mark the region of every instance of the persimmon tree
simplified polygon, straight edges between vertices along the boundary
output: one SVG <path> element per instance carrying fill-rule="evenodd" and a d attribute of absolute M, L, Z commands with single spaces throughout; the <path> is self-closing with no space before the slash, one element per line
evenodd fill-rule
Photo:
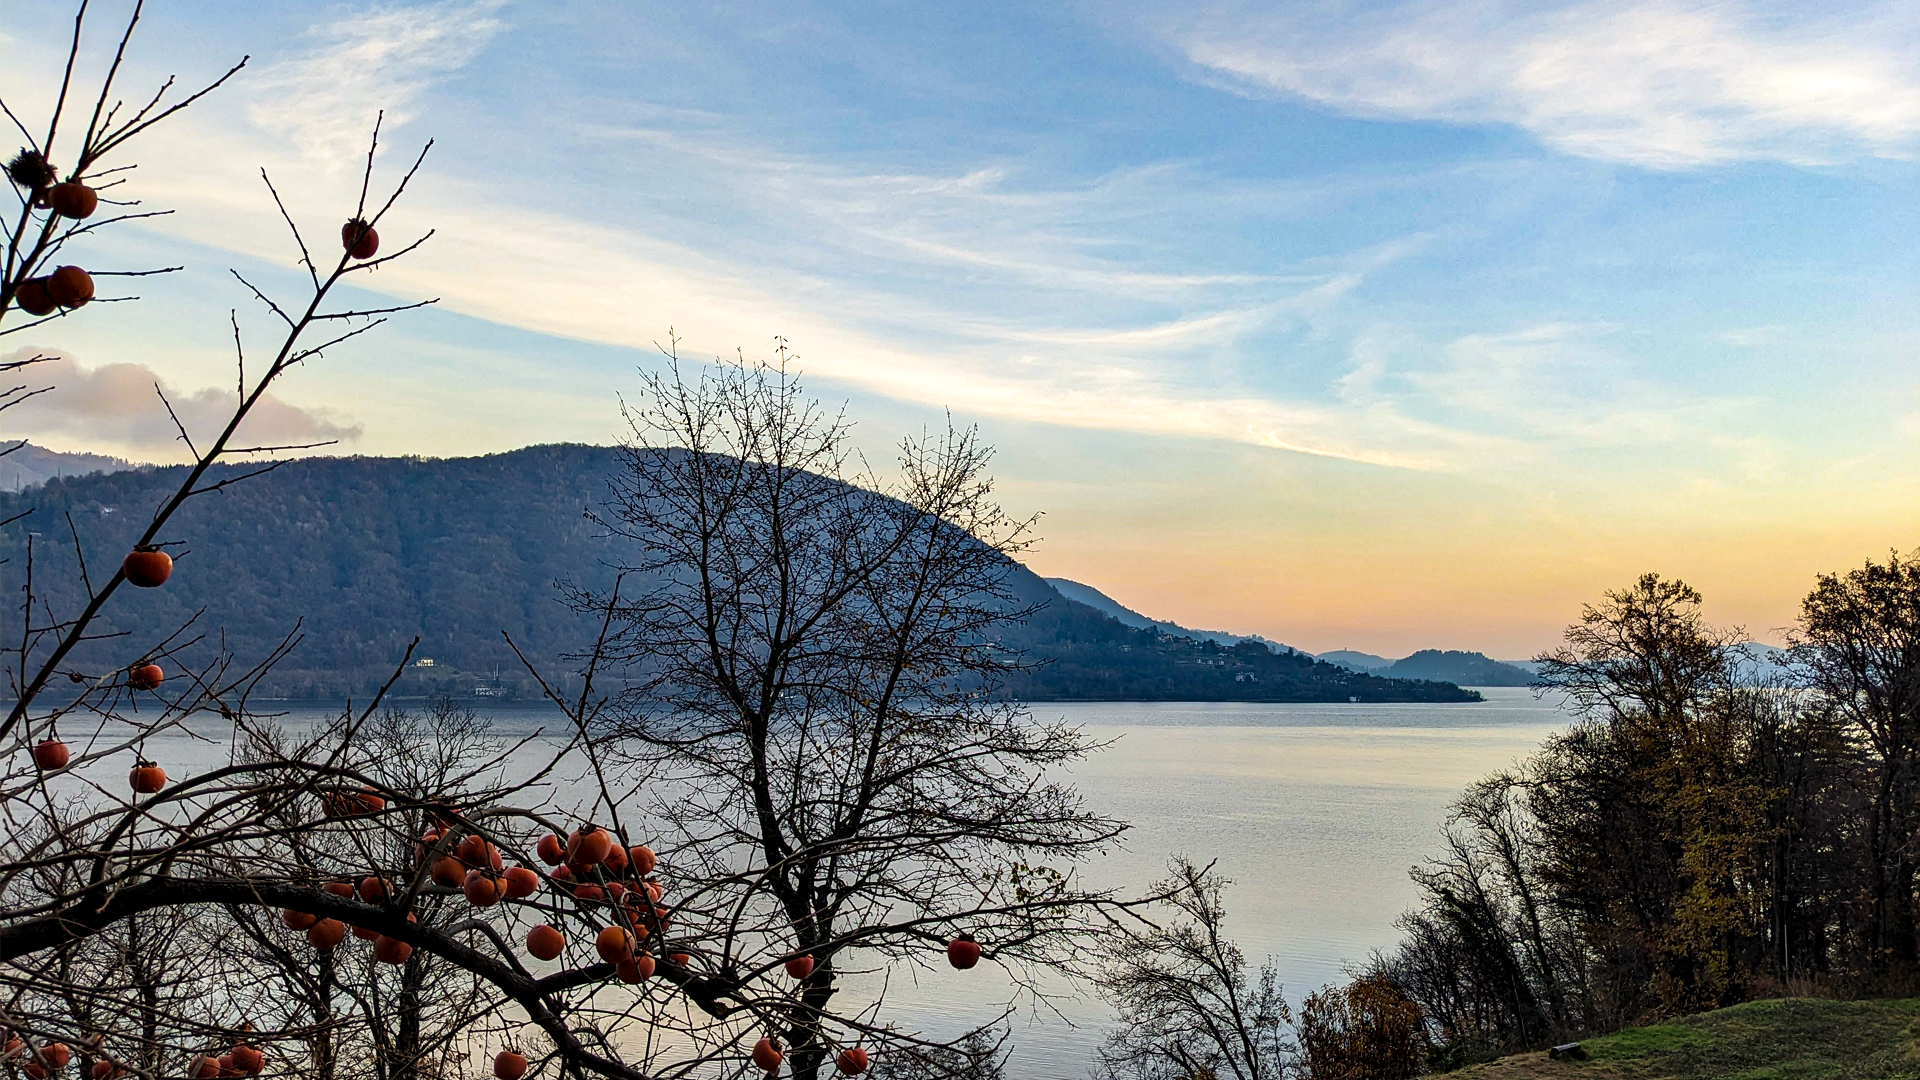
<path fill-rule="evenodd" d="M 267 656 L 232 655 L 211 626 L 108 627 L 101 617 L 132 589 L 217 590 L 220 568 L 201 565 L 177 513 L 186 502 L 269 474 L 290 446 L 248 446 L 243 423 L 279 378 L 420 303 L 356 309 L 335 303 L 336 285 L 411 252 L 425 237 L 381 250 L 379 230 L 416 175 L 426 150 L 376 194 L 384 168 L 376 125 L 355 201 L 323 210 L 322 241 L 263 176 L 261 196 L 283 215 L 308 287 L 287 298 L 235 277 L 277 327 L 265 360 L 249 361 L 236 317 L 237 394 L 220 431 L 178 431 L 192 459 L 175 490 L 112 551 L 88 551 L 62 522 L 12 522 L 72 542 L 29 544 L 24 563 L 3 568 L 21 616 L 6 665 L 14 699 L 0 725 L 0 1069 L 36 1080 L 290 1075 L 401 1080 L 469 1073 L 489 1059 L 498 1080 L 547 1075 L 640 1078 L 790 1070 L 934 1077 L 981 1070 L 995 1055 L 976 1035 L 946 1041 L 891 1027 L 875 1000 L 839 1008 L 841 979 L 859 957 L 951 967 L 1071 964 L 1084 937 L 1124 903 L 1078 886 L 1065 866 L 1119 833 L 1041 774 L 1090 748 L 1076 731 L 1039 724 L 992 693 L 1010 663 L 994 632 L 1020 609 L 1004 585 L 1025 528 L 992 508 L 982 448 L 964 433 L 909 443 L 896 485 L 847 470 L 846 429 L 765 368 L 724 368 L 716 380 L 654 382 L 653 447 L 637 445 L 605 523 L 643 543 L 623 594 L 574 598 L 601 628 L 559 729 L 504 742 L 453 712 L 392 713 L 380 692 L 319 724 L 295 725 L 257 700 L 259 679 L 300 643 L 297 628 Z M 79 267 L 98 228 L 154 214 L 126 197 L 129 144 L 239 71 L 176 100 L 169 84 L 135 109 L 114 98 L 141 7 L 108 42 L 97 88 L 81 90 L 91 39 L 85 2 L 48 120 L 36 131 L 2 100 L 26 144 L 7 169 L 19 202 L 0 277 L 0 335 L 91 316 L 99 270 Z M 33 590 L 35 560 L 72 560 L 85 600 L 64 611 Z M 192 740 L 226 748 L 211 768 L 156 759 Z M 46 387 L 0 393 L 1 408 Z"/>

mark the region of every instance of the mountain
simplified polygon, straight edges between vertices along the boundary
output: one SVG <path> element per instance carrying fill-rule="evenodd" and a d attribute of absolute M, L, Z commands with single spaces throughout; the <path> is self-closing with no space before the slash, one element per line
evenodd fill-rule
<path fill-rule="evenodd" d="M 1166 634 L 1231 646 L 1246 642 L 1260 643 L 1276 651 L 1302 652 L 1282 643 L 1274 642 L 1259 635 L 1245 635 L 1222 631 L 1191 629 L 1170 621 L 1152 619 L 1119 603 L 1096 588 L 1063 577 L 1051 577 L 1042 579 L 1065 598 L 1085 605 L 1112 617 L 1124 625 L 1140 629 L 1155 628 Z"/>
<path fill-rule="evenodd" d="M 1394 678 L 1421 679 L 1477 686 L 1528 686 L 1533 680 L 1533 675 L 1527 671 L 1494 660 L 1478 652 L 1428 650 L 1419 651 L 1393 663 L 1381 673 Z"/>
<path fill-rule="evenodd" d="M 0 454 L 0 491 L 17 491 L 42 483 L 54 477 L 65 477 L 132 469 L 134 464 L 121 459 L 95 454 L 52 451 L 24 441 L 11 452 Z"/>
<path fill-rule="evenodd" d="M 1465 686 L 1526 686 L 1531 684 L 1533 676 L 1531 666 L 1493 660 L 1479 652 L 1422 650 L 1402 659 L 1394 660 L 1358 651 L 1343 649 L 1318 655 L 1321 659 L 1353 670 L 1397 678 L 1443 681 Z"/>
<path fill-rule="evenodd" d="M 1748 642 L 1731 648 L 1729 658 L 1735 679 L 1746 685 L 1763 685 L 1785 673 L 1784 668 L 1790 665 L 1792 655 L 1788 650 L 1758 642 Z"/>
<path fill-rule="evenodd" d="M 121 591 L 69 665 L 85 675 L 110 670 L 142 654 L 160 633 L 192 621 L 181 663 L 205 663 L 222 640 L 243 665 L 255 663 L 288 637 L 297 644 L 260 684 L 260 695 L 321 701 L 365 695 L 385 680 L 417 634 L 416 662 L 396 683 L 396 695 L 533 696 L 539 691 L 501 635 L 503 631 L 565 692 L 576 686 L 567 657 L 590 645 L 594 628 L 560 603 L 556 581 L 602 591 L 634 553 L 584 519 L 583 509 L 608 499 L 608 480 L 621 466 L 619 451 L 606 447 L 549 444 L 491 456 L 451 459 L 346 457 L 299 459 L 186 504 L 162 539 L 181 542 L 174 576 L 164 589 Z M 1450 685 L 1373 677 L 1251 642 L 1224 644 L 1129 625 L 1069 597 L 1017 564 L 1009 584 L 1021 603 L 1043 605 L 1023 623 L 1003 627 L 999 640 L 1040 665 L 1012 681 L 1009 692 L 1025 700 L 1473 701 L 1479 696 Z M 182 467 L 146 467 L 50 480 L 24 492 L 0 493 L 0 521 L 29 509 L 32 514 L 0 531 L 0 572 L 16 597 L 32 531 L 35 594 L 61 613 L 77 610 L 85 596 L 66 532 L 71 519 L 97 579 L 103 562 L 128 549 L 157 502 L 181 480 Z M 236 477 L 244 466 L 214 469 L 206 483 Z"/>
<path fill-rule="evenodd" d="M 1345 649 L 1319 654 L 1320 659 L 1358 671 L 1383 671 L 1393 665 L 1393 660 L 1371 654 Z"/>
<path fill-rule="evenodd" d="M 1156 629 L 1164 634 L 1233 647 L 1248 642 L 1260 643 L 1275 651 L 1295 653 L 1355 672 L 1401 679 L 1443 682 L 1464 686 L 1526 686 L 1532 683 L 1532 670 L 1493 660 L 1478 652 L 1423 650 L 1397 661 L 1367 653 L 1345 649 L 1316 655 L 1306 653 L 1255 635 L 1235 635 L 1228 632 L 1190 629 L 1170 621 L 1153 619 L 1123 605 L 1092 586 L 1061 577 L 1043 579 L 1062 596 L 1106 614 L 1126 626 L 1141 629 Z"/>
<path fill-rule="evenodd" d="M 243 665 L 255 662 L 291 634 L 300 641 L 261 687 L 270 696 L 323 700 L 365 694 L 385 679 L 417 633 L 422 639 L 414 655 L 435 665 L 409 669 L 398 688 L 406 694 L 470 693 L 499 676 L 511 691 L 530 691 L 531 683 L 500 633 L 507 631 L 544 670 L 571 671 L 564 656 L 591 644 L 591 634 L 557 598 L 557 579 L 604 590 L 622 553 L 581 515 L 585 506 L 603 501 L 618 456 L 610 447 L 535 447 L 512 454 L 442 461 L 404 458 L 311 458 L 288 461 L 270 473 L 186 502 L 162 538 L 181 542 L 172 579 L 164 589 L 122 591 L 105 611 L 96 633 L 128 632 L 133 639 L 91 642 L 76 651 L 82 671 L 117 666 L 125 649 L 145 649 L 155 631 L 195 619 L 196 633 L 222 634 Z M 21 493 L 0 496 L 0 520 L 31 508 L 32 516 L 0 531 L 0 556 L 16 596 L 27 530 L 45 533 L 35 548 L 35 586 L 57 611 L 73 611 L 84 601 L 64 532 L 69 515 L 94 565 L 128 548 L 161 498 L 181 481 L 184 467 L 145 467 L 128 471 L 55 479 Z M 213 469 L 206 482 L 233 478 L 244 466 Z M 190 659 L 206 658 L 212 638 L 186 651 Z"/>
<path fill-rule="evenodd" d="M 1162 624 L 1120 604 L 1096 588 L 1061 577 L 1050 577 L 1042 579 L 1062 596 L 1106 614 L 1127 626 L 1139 629 L 1155 627 Z"/>
<path fill-rule="evenodd" d="M 1022 576 L 1013 583 L 1025 602 L 1044 598 L 1034 587 L 1053 593 L 1046 607 L 1006 634 L 1005 641 L 1043 664 L 1015 679 L 1011 687 L 1017 697 L 1031 701 L 1247 701 L 1251 702 L 1406 701 L 1454 702 L 1481 700 L 1477 693 L 1450 684 L 1392 679 L 1350 671 L 1296 651 L 1277 652 L 1264 642 L 1244 640 L 1232 645 L 1163 632 L 1158 626 L 1129 627 L 1100 611 L 1061 596 L 1040 578 Z"/>
<path fill-rule="evenodd" d="M 1541 666 L 1532 659 L 1497 661 L 1477 652 L 1423 650 L 1397 661 L 1346 649 L 1319 654 L 1319 659 L 1354 670 L 1398 678 L 1439 680 L 1463 686 L 1530 686 Z M 1729 649 L 1729 658 L 1735 679 L 1747 685 L 1760 685 L 1778 677 L 1790 654 L 1784 649 L 1754 641 Z"/>

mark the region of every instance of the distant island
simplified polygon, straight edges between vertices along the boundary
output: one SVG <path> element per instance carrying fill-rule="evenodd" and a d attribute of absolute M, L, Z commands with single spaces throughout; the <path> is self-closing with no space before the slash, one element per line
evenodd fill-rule
<path fill-rule="evenodd" d="M 1452 650 L 1424 649 L 1398 660 L 1391 660 L 1363 652 L 1341 650 L 1320 654 L 1319 659 L 1354 670 L 1397 678 L 1437 680 L 1472 686 L 1528 686 L 1535 678 L 1531 671 L 1512 663 L 1497 661 L 1479 652 Z"/>
<path fill-rule="evenodd" d="M 97 628 L 103 633 L 185 623 L 203 605 L 197 624 L 211 632 L 182 659 L 204 663 L 220 635 L 243 663 L 254 663 L 290 634 L 298 645 L 258 686 L 260 696 L 331 701 L 367 695 L 390 675 L 416 634 L 421 640 L 393 692 L 412 699 L 444 695 L 500 701 L 536 699 L 540 691 L 502 638 L 502 630 L 564 690 L 577 689 L 570 658 L 590 643 L 588 624 L 562 605 L 556 582 L 603 590 L 631 555 L 582 516 L 607 498 L 607 481 L 621 465 L 615 447 L 550 445 L 475 458 L 307 458 L 188 505 L 164 539 L 180 541 L 175 588 L 123 594 Z M 1356 671 L 1265 640 L 1195 631 L 1136 615 L 1127 622 L 1078 598 L 1098 590 L 1064 591 L 1013 563 L 1009 585 L 1032 616 L 1000 633 L 1001 643 L 1030 662 L 1003 690 L 1025 701 L 1472 702 L 1480 695 L 1432 677 Z M 121 467 L 53 478 L 17 493 L 0 493 L 0 520 L 31 508 L 33 515 L 0 531 L 0 558 L 22 561 L 27 533 L 70 518 L 90 552 L 124 551 L 179 472 L 178 467 Z M 36 547 L 36 587 L 61 611 L 79 606 L 80 582 L 67 545 Z M 102 670 L 122 663 L 123 641 L 106 637 L 76 650 L 77 667 Z M 239 470 L 215 470 L 215 481 Z"/>

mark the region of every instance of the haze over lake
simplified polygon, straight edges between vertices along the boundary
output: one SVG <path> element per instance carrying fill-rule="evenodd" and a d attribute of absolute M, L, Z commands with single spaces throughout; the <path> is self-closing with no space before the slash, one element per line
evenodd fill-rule
<path fill-rule="evenodd" d="M 1399 704 L 1077 703 L 1036 705 L 1035 717 L 1075 723 L 1109 745 L 1072 769 L 1071 778 L 1095 810 L 1133 823 L 1120 848 L 1082 870 L 1093 883 L 1140 888 L 1161 874 L 1171 852 L 1212 860 L 1235 882 L 1228 893 L 1229 927 L 1253 966 L 1273 958 L 1292 1001 L 1343 976 L 1343 969 L 1396 940 L 1395 919 L 1416 897 L 1406 869 L 1437 851 L 1437 831 L 1449 804 L 1466 784 L 1527 754 L 1569 718 L 1554 704 L 1518 688 L 1486 688 L 1480 704 Z M 1063 984 L 1049 1008 L 1024 999 L 1014 1019 L 1010 1075 L 1038 1080 L 1084 1077 L 1108 1008 Z M 1013 994 L 1011 983 L 988 964 L 962 975 L 941 965 L 931 973 L 896 972 L 890 980 L 888 1012 L 899 1023 L 933 1033 L 953 1033 L 999 1014 Z M 225 745 L 174 735 L 147 744 L 148 754 L 182 777 L 225 760 Z M 557 711 L 508 706 L 493 713 L 501 736 L 565 726 Z M 287 718 L 295 724 L 320 717 L 320 710 L 296 709 Z"/>

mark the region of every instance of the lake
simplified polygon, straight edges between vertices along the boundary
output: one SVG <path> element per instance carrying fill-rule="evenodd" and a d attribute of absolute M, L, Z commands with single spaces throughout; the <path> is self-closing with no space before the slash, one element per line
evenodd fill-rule
<path fill-rule="evenodd" d="M 1037 705 L 1035 714 L 1080 725 L 1114 745 L 1072 770 L 1073 780 L 1095 809 L 1132 822 L 1123 850 L 1089 865 L 1088 877 L 1097 884 L 1141 886 L 1163 874 L 1168 855 L 1182 852 L 1197 861 L 1217 859 L 1220 872 L 1236 883 L 1227 891 L 1228 928 L 1253 966 L 1272 960 L 1293 1003 L 1397 939 L 1394 920 L 1416 900 L 1407 868 L 1438 851 L 1438 830 L 1449 805 L 1467 784 L 1530 753 L 1569 717 L 1525 688 L 1481 688 L 1486 701 L 1478 704 L 1207 704 L 1107 703 Z M 1083 1080 L 1108 1014 L 1104 1004 L 1056 1002 L 1058 1016 L 1026 1007 L 1015 1019 L 1010 1077 Z M 986 1017 L 1007 1000 L 1007 986 L 957 988 L 945 977 L 895 1004 L 894 1015 L 936 1031 L 950 1030 L 959 1016 Z"/>
<path fill-rule="evenodd" d="M 1230 931 L 1254 966 L 1273 961 L 1292 1001 L 1343 976 L 1344 969 L 1396 941 L 1395 919 L 1416 897 L 1406 870 L 1438 850 L 1437 832 L 1448 806 L 1466 784 L 1526 755 L 1568 718 L 1524 689 L 1488 688 L 1479 704 L 1238 704 L 1086 703 L 1037 705 L 1035 716 L 1077 724 L 1112 745 L 1068 771 L 1094 810 L 1132 822 L 1121 848 L 1084 868 L 1091 883 L 1140 888 L 1162 875 L 1171 853 L 1212 861 L 1235 883 L 1227 893 Z M 1006 976 L 985 964 L 965 974 L 941 966 L 932 978 L 902 972 L 891 981 L 888 1011 L 896 1023 L 932 1034 L 955 1033 L 1017 1004 L 1009 1075 L 1027 1080 L 1083 1080 L 1108 1014 L 1105 1006 L 1056 983 L 1048 989 L 1068 996 L 1042 1008 L 1017 998 Z M 149 753 L 181 775 L 212 765 L 225 748 L 176 736 L 149 744 Z M 502 729 L 525 730 L 558 718 L 520 707 L 500 713 Z"/>

